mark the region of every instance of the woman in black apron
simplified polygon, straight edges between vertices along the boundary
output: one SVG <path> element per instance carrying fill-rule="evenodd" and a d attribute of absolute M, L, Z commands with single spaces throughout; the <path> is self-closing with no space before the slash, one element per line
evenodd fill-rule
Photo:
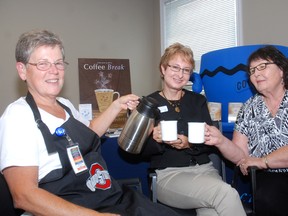
<path fill-rule="evenodd" d="M 1 119 L 0 130 L 1 139 L 0 143 L 1 165 L 1 169 L 7 182 L 13 198 L 14 206 L 36 215 L 78 215 L 90 216 L 103 214 L 98 212 L 110 212 L 103 215 L 166 215 L 177 215 L 175 212 L 161 205 L 153 203 L 143 195 L 129 188 L 123 188 L 110 176 L 105 162 L 100 154 L 100 140 L 99 136 L 103 135 L 118 113 L 124 108 L 136 108 L 138 97 L 133 94 L 118 98 L 98 119 L 92 121 L 89 127 L 74 118 L 71 108 L 62 103 L 56 98 L 62 88 L 64 81 L 64 70 L 65 66 L 63 45 L 57 36 L 48 31 L 33 31 L 24 34 L 20 37 L 16 49 L 17 70 L 20 78 L 26 82 L 28 87 L 28 93 L 25 99 L 21 98 L 8 107 Z M 22 128 L 23 145 L 12 142 L 13 138 L 6 136 L 11 133 L 11 121 L 15 121 L 13 112 L 23 110 L 23 118 L 19 117 L 17 121 L 23 123 L 23 119 L 27 118 L 32 110 L 35 122 L 43 137 L 45 144 L 44 148 L 48 155 L 59 155 L 61 166 L 55 166 L 52 161 L 45 161 L 39 156 L 40 165 L 24 165 L 30 160 L 29 151 L 37 152 L 25 141 L 29 135 L 33 139 L 33 132 L 29 131 L 28 121 L 27 128 Z M 42 119 L 39 109 L 46 114 L 50 114 L 64 122 L 58 125 L 54 133 L 50 131 L 51 122 L 45 123 Z M 23 148 L 23 154 L 27 153 L 26 161 L 19 165 L 19 158 L 13 158 L 14 151 L 19 155 L 19 148 Z M 52 169 L 41 179 L 37 176 L 43 171 L 39 167 Z M 1 149 L 5 149 L 5 154 L 1 151 Z M 8 160 L 2 161 L 2 157 Z M 45 162 L 50 165 L 45 166 Z"/>

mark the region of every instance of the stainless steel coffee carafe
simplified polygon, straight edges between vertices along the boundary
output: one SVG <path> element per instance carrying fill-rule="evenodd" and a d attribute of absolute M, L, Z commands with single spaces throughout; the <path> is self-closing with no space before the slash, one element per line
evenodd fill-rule
<path fill-rule="evenodd" d="M 118 139 L 118 143 L 121 148 L 126 151 L 131 153 L 136 154 L 140 153 L 145 142 L 148 137 L 151 133 L 153 129 L 155 122 L 155 118 L 158 113 L 158 104 L 156 100 L 150 97 L 143 97 L 140 101 L 139 105 L 137 107 L 132 113 L 129 117 Z"/>

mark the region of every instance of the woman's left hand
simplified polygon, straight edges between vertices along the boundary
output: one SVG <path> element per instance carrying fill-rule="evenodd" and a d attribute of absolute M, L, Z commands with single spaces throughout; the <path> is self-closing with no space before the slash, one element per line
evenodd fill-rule
<path fill-rule="evenodd" d="M 252 157 L 249 156 L 249 157 L 244 158 L 240 160 L 237 164 L 237 166 L 239 166 L 241 171 L 243 175 L 248 175 L 249 167 L 255 166 L 261 169 L 263 169 L 266 167 L 263 167 L 263 160 L 262 158 Z"/>
<path fill-rule="evenodd" d="M 180 149 L 185 149 L 190 147 L 188 142 L 188 138 L 187 136 L 178 134 L 178 139 L 174 141 L 165 141 L 165 143 L 169 145 L 173 148 Z"/>

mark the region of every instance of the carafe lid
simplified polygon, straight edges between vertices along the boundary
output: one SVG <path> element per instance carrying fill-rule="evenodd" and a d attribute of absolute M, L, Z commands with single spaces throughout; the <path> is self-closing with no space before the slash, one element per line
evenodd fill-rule
<path fill-rule="evenodd" d="M 150 118 L 154 118 L 159 114 L 158 105 L 158 101 L 151 97 L 144 97 L 144 96 L 140 99 L 140 103 L 137 108 L 137 111 L 142 114 Z"/>

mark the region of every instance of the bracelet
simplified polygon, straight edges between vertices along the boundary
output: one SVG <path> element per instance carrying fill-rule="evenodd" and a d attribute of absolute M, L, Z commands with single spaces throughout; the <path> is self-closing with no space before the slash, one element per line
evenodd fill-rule
<path fill-rule="evenodd" d="M 270 168 L 268 162 L 267 156 L 265 156 L 263 157 L 266 167 L 269 168 Z"/>

